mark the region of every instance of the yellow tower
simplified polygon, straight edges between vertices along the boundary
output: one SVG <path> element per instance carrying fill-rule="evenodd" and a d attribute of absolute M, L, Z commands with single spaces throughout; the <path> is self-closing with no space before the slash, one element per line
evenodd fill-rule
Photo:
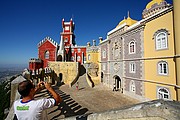
<path fill-rule="evenodd" d="M 157 4 L 159 4 L 165 0 L 153 0 L 147 4 L 146 9 L 150 9 L 152 5 Z"/>
<path fill-rule="evenodd" d="M 180 6 L 180 0 L 173 0 L 174 12 L 174 22 L 175 38 L 175 57 L 176 69 L 176 73 L 177 85 L 180 86 L 180 33 L 179 35 L 180 31 L 180 18 L 179 13 L 180 9 L 179 4 Z M 177 88 L 177 100 L 180 101 L 180 88 Z"/>
<path fill-rule="evenodd" d="M 144 53 L 145 63 L 144 61 L 145 71 L 145 97 L 151 99 L 168 99 L 175 100 L 177 99 L 175 87 L 176 87 L 176 66 L 174 60 L 175 50 L 174 43 L 174 39 L 173 18 L 173 9 L 171 5 L 167 4 L 167 2 L 163 0 L 152 0 L 151 2 L 147 4 L 146 8 L 143 12 L 143 17 L 145 21 L 144 34 Z"/>

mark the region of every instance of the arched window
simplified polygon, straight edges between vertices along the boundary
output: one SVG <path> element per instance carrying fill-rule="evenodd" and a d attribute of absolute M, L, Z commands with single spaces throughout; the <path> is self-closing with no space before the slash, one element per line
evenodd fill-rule
<path fill-rule="evenodd" d="M 158 99 L 170 99 L 170 93 L 168 89 L 162 87 L 158 89 Z"/>
<path fill-rule="evenodd" d="M 66 37 L 64 40 L 64 42 L 68 42 L 68 38 Z"/>
<path fill-rule="evenodd" d="M 106 58 L 106 50 L 104 48 L 103 53 L 103 58 Z"/>
<path fill-rule="evenodd" d="M 74 56 L 72 56 L 71 59 L 71 61 L 74 61 Z"/>
<path fill-rule="evenodd" d="M 131 41 L 129 44 L 129 54 L 134 54 L 136 51 L 136 46 L 134 41 Z"/>
<path fill-rule="evenodd" d="M 88 54 L 88 60 L 92 59 L 91 58 L 90 54 Z"/>
<path fill-rule="evenodd" d="M 79 55 L 77 58 L 77 61 L 80 61 L 81 59 L 81 57 Z"/>
<path fill-rule="evenodd" d="M 72 47 L 71 52 L 74 53 L 74 49 Z"/>
<path fill-rule="evenodd" d="M 157 33 L 155 37 L 156 39 L 156 50 L 167 49 L 168 48 L 168 44 L 166 43 L 168 43 L 167 38 L 168 37 L 166 32 L 164 31 L 159 32 L 158 35 Z"/>
<path fill-rule="evenodd" d="M 168 63 L 164 61 L 160 61 L 159 63 L 158 61 L 158 74 L 161 75 L 168 75 Z"/>
<path fill-rule="evenodd" d="M 132 79 L 130 82 L 130 92 L 134 92 L 135 93 L 136 92 L 136 88 L 135 83 Z"/>
<path fill-rule="evenodd" d="M 78 47 L 78 53 L 82 52 L 81 51 L 80 47 L 79 49 Z"/>
<path fill-rule="evenodd" d="M 49 51 L 46 51 L 44 57 L 45 59 L 49 59 Z"/>

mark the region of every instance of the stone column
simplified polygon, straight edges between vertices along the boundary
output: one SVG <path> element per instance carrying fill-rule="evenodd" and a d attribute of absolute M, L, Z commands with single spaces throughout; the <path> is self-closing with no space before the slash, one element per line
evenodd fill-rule
<path fill-rule="evenodd" d="M 176 75 L 177 85 L 180 86 L 180 73 L 179 75 L 180 71 L 180 33 L 179 35 L 180 31 L 180 14 L 179 16 L 180 6 L 179 8 L 180 4 L 180 0 L 173 0 L 174 12 L 174 27 L 175 43 L 175 57 L 176 71 Z M 177 89 L 177 100 L 180 101 L 180 89 Z"/>

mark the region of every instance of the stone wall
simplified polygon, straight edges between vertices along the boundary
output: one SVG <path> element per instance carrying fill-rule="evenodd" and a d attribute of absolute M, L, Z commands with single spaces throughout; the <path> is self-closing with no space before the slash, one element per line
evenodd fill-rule
<path fill-rule="evenodd" d="M 48 64 L 51 69 L 54 70 L 54 71 L 56 75 L 56 80 L 59 82 L 65 82 L 63 83 L 70 85 L 71 87 L 71 85 L 77 78 L 79 74 L 79 66 L 80 66 L 78 62 L 49 62 Z"/>
<path fill-rule="evenodd" d="M 152 101 L 141 103 L 127 107 L 122 108 L 120 109 L 108 111 L 100 113 L 96 113 L 83 115 L 75 117 L 65 118 L 64 120 L 102 120 L 180 120 L 180 102 L 174 101 L 155 100 L 153 101 Z"/>

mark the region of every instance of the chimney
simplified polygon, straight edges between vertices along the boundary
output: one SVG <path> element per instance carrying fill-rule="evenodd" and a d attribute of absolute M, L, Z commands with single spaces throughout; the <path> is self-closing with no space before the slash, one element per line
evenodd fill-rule
<path fill-rule="evenodd" d="M 102 43 L 103 39 L 102 37 L 99 37 L 99 42 Z"/>
<path fill-rule="evenodd" d="M 96 40 L 93 40 L 93 46 L 96 46 Z"/>
<path fill-rule="evenodd" d="M 87 46 L 90 47 L 90 42 L 89 43 L 88 41 Z"/>

